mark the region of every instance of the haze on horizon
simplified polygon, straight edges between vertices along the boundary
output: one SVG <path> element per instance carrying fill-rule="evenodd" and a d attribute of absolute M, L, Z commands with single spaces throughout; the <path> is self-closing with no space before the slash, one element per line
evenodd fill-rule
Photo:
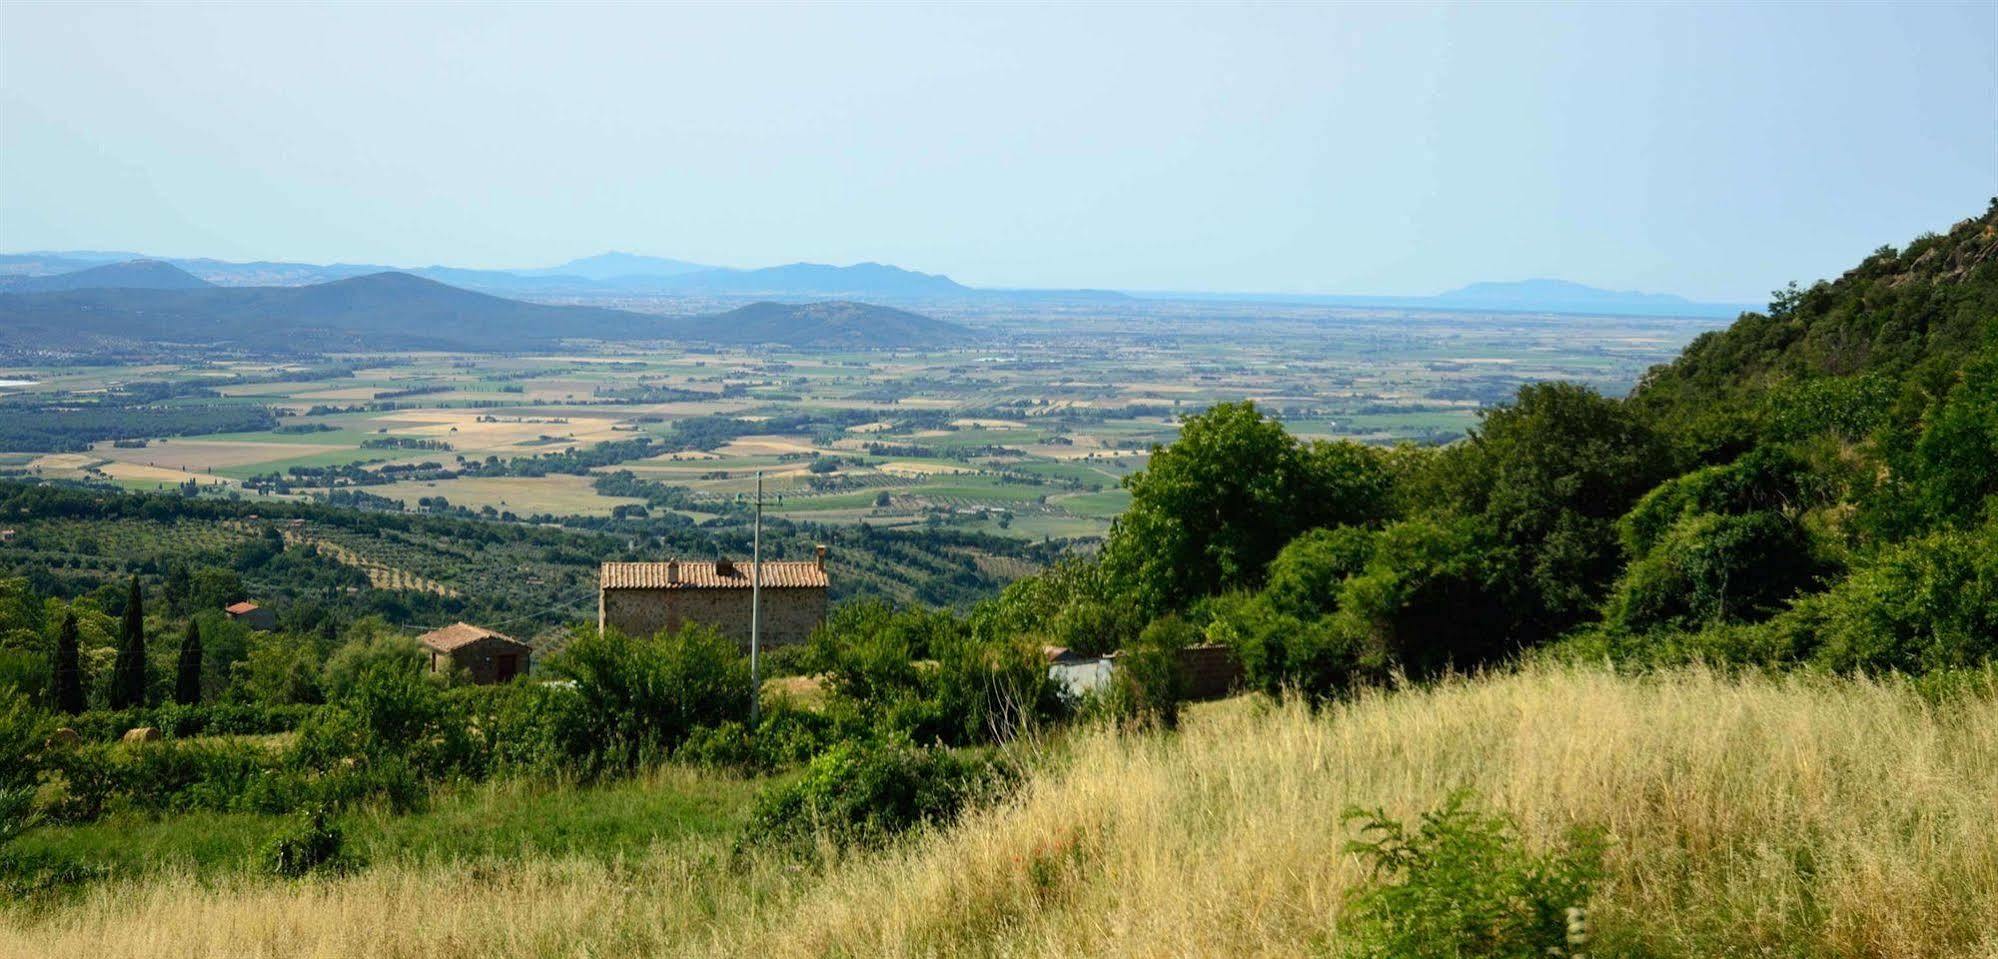
<path fill-rule="evenodd" d="M 1834 275 L 1888 237 L 1908 237 L 1981 211 L 1998 188 L 1998 7 L 1990 4 L 1526 7 L 1012 7 L 96 6 L 10 2 L 0 7 L 0 249 L 131 249 L 155 255 L 492 267 L 546 266 L 611 248 L 727 266 L 879 260 L 977 285 L 1421 295 L 1477 281 L 1548 277 L 1718 301 L 1759 301 L 1778 281 Z"/>

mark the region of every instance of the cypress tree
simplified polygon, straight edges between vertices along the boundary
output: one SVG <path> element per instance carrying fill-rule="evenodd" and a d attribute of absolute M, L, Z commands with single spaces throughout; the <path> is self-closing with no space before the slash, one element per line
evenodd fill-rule
<path fill-rule="evenodd" d="M 55 653 L 53 676 L 53 688 L 56 706 L 61 712 L 73 715 L 84 710 L 84 697 L 79 663 L 78 632 L 75 615 L 70 613 L 65 616 L 60 628 Z"/>
<path fill-rule="evenodd" d="M 138 579 L 135 575 L 131 581 L 130 591 L 125 610 L 109 699 L 111 708 L 122 709 L 143 706 L 145 701 L 147 675 L 142 600 Z"/>
<path fill-rule="evenodd" d="M 179 654 L 175 692 L 175 702 L 186 705 L 196 704 L 200 701 L 203 658 L 202 642 L 197 623 L 190 618 Z"/>

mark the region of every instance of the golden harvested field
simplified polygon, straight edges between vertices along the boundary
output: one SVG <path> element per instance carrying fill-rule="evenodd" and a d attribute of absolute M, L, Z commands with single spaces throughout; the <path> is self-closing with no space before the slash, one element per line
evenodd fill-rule
<path fill-rule="evenodd" d="M 201 485 L 229 485 L 233 482 L 224 477 L 142 464 L 113 461 L 102 466 L 101 471 L 117 480 L 132 483 L 154 483 L 172 485 L 182 484 L 192 481 Z"/>
<path fill-rule="evenodd" d="M 1369 695 L 1319 714 L 1243 698 L 1196 710 L 1179 734 L 1128 734 L 1098 727 L 1042 748 L 1040 769 L 1013 799 L 891 849 L 810 867 L 762 852 L 735 862 L 714 844 L 656 845 L 621 859 L 539 858 L 387 865 L 346 877 L 285 884 L 249 877 L 202 881 L 174 873 L 100 887 L 42 914 L 0 914 L 0 955 L 27 957 L 331 956 L 522 957 L 534 956 L 1261 957 L 1338 954 L 1340 907 L 1366 868 L 1343 848 L 1353 834 L 1340 811 L 1355 804 L 1412 816 L 1464 787 L 1517 818 L 1530 845 L 1549 843 L 1577 824 L 1608 831 L 1607 876 L 1590 908 L 1598 956 L 1773 956 L 1928 959 L 1998 956 L 1998 696 L 1988 687 L 1936 704 L 1902 681 L 1854 682 L 1802 677 L 1733 679 L 1698 670 L 1638 678 L 1597 669 L 1541 668 L 1427 690 Z"/>
<path fill-rule="evenodd" d="M 715 451 L 725 457 L 732 456 L 746 457 L 778 455 L 790 453 L 807 453 L 822 452 L 821 448 L 813 446 L 810 437 L 800 436 L 763 435 L 743 437 L 730 442 Z"/>
<path fill-rule="evenodd" d="M 499 511 L 511 511 L 523 517 L 545 513 L 560 515 L 606 515 L 618 505 L 642 504 L 643 500 L 599 495 L 591 486 L 591 476 L 551 475 L 542 477 L 474 477 L 428 482 L 408 482 L 369 487 L 371 494 L 399 500 L 413 508 L 421 498 L 443 496 L 454 506 L 466 506 L 475 510 L 488 505 Z"/>

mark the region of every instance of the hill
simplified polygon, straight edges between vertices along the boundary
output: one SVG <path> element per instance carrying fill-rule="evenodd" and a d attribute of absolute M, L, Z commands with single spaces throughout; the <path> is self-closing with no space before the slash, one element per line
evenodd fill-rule
<path fill-rule="evenodd" d="M 716 315 L 683 320 L 667 328 L 672 338 L 731 344 L 780 344 L 792 347 L 817 349 L 934 347 L 964 342 L 974 337 L 972 331 L 960 325 L 898 309 L 849 301 L 829 301 L 803 304 L 759 302 Z"/>
<path fill-rule="evenodd" d="M 211 284 L 167 262 L 155 260 L 132 260 L 101 265 L 59 274 L 16 278 L 0 286 L 0 292 L 27 293 L 106 289 L 139 289 L 180 290 L 210 288 Z"/>
<path fill-rule="evenodd" d="M 216 287 L 189 290 L 103 289 L 40 293 L 0 293 L 0 347 L 28 350 L 80 350 L 112 345 L 206 344 L 273 352 L 317 352 L 358 349 L 508 350 L 550 345 L 572 338 L 632 339 L 659 335 L 660 320 L 638 314 L 597 308 L 524 303 L 460 289 L 403 273 L 381 273 L 301 287 Z"/>
<path fill-rule="evenodd" d="M 689 293 L 747 295 L 878 296 L 908 297 L 964 295 L 972 291 L 945 276 L 909 271 L 898 267 L 870 262 L 845 267 L 808 263 L 801 263 L 751 270 L 714 269 L 661 279 L 660 288 Z"/>
<path fill-rule="evenodd" d="M 605 281 L 644 277 L 670 277 L 716 269 L 715 267 L 678 260 L 613 251 L 594 256 L 576 259 L 553 267 L 510 271 L 525 276 L 571 277 L 597 281 Z"/>
<path fill-rule="evenodd" d="M 1474 283 L 1430 298 L 1436 306 L 1463 309 L 1520 310 L 1572 313 L 1656 316 L 1710 316 L 1716 308 L 1729 309 L 1724 305 L 1699 303 L 1677 295 L 1603 289 L 1565 280 L 1544 278 L 1518 281 Z"/>
<path fill-rule="evenodd" d="M 1940 373 L 1956 370 L 1979 347 L 1998 346 L 1998 200 L 1981 216 L 1961 221 L 1942 234 L 1924 234 L 1899 251 L 1886 245 L 1839 278 L 1781 292 L 1766 312 L 1745 312 L 1731 327 L 1697 337 L 1675 361 L 1650 372 L 1632 394 L 1638 406 L 1675 423 L 1713 407 L 1740 411 L 1748 402 L 1789 385 L 1815 380 L 1876 374 L 1893 380 L 1909 379 L 1924 369 Z"/>

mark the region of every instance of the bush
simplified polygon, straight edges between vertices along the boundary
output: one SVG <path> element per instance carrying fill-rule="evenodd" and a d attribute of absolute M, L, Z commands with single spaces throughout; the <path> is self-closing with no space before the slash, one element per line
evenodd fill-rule
<path fill-rule="evenodd" d="M 1267 596 L 1234 594 L 1213 600 L 1205 607 L 1211 618 L 1205 633 L 1206 641 L 1230 646 L 1241 660 L 1247 684 L 1275 698 L 1296 692 L 1312 703 L 1320 703 L 1341 693 L 1363 677 L 1358 646 L 1335 629 L 1330 616 L 1307 620 L 1275 611 Z"/>
<path fill-rule="evenodd" d="M 299 814 L 295 822 L 271 837 L 264 847 L 263 857 L 267 870 L 282 877 L 296 879 L 320 871 L 338 871 L 353 864 L 342 855 L 344 840 L 343 832 L 332 822 L 327 808 L 317 807 Z"/>
<path fill-rule="evenodd" d="M 1760 620 L 1775 612 L 1792 596 L 1814 584 L 1824 567 L 1803 527 L 1776 511 L 1759 511 L 1742 515 L 1686 514 L 1628 567 L 1609 598 L 1605 620 L 1610 628 L 1634 633 L 1666 628 L 1684 630 L 1733 621 Z"/>
<path fill-rule="evenodd" d="M 1064 708 L 1039 649 L 1020 639 L 979 640 L 950 613 L 919 610 L 893 610 L 884 604 L 865 602 L 845 606 L 812 636 L 811 666 L 825 675 L 834 711 L 845 715 L 851 725 L 868 727 L 918 742 L 960 745 L 1007 741 L 1027 727 L 1060 715 Z"/>
<path fill-rule="evenodd" d="M 707 627 L 691 625 L 676 633 L 665 632 L 648 639 L 628 639 L 612 633 L 584 632 L 548 665 L 551 672 L 575 682 L 573 707 L 561 711 L 558 735 L 565 751 L 591 772 L 633 768 L 643 762 L 663 760 L 697 728 L 747 720 L 751 690 L 747 661 L 734 642 Z"/>
<path fill-rule="evenodd" d="M 1431 677 L 1451 668 L 1469 669 L 1492 662 L 1516 650 L 1516 641 L 1508 635 L 1506 606 L 1493 582 L 1506 554 L 1490 555 L 1483 540 L 1485 532 L 1476 521 L 1416 518 L 1389 525 L 1376 537 L 1374 551 L 1363 572 L 1344 581 L 1323 647 L 1339 656 L 1349 657 L 1363 679 L 1380 680 L 1396 667 L 1417 678 Z"/>
<path fill-rule="evenodd" d="M 332 702 L 346 696 L 369 669 L 383 667 L 420 675 L 428 663 L 414 640 L 406 636 L 391 634 L 358 637 L 335 649 L 324 664 L 320 685 L 327 699 Z"/>
<path fill-rule="evenodd" d="M 1788 641 L 1820 665 L 1835 670 L 1897 671 L 1920 673 L 1938 669 L 1972 667 L 1998 656 L 1998 522 L 1972 533 L 1940 532 L 1888 549 L 1822 594 L 1805 598 L 1769 625 L 1788 634 Z"/>
<path fill-rule="evenodd" d="M 768 787 L 759 797 L 743 840 L 745 845 L 773 843 L 801 846 L 822 839 L 834 845 L 878 845 L 920 824 L 953 822 L 970 804 L 997 795 L 1013 778 L 1009 768 L 985 759 L 943 749 L 924 749 L 901 743 L 890 744 L 846 740 L 814 759 L 798 781 Z"/>
<path fill-rule="evenodd" d="M 1509 818 L 1468 809 L 1469 797 L 1460 791 L 1437 810 L 1425 814 L 1413 830 L 1381 811 L 1349 810 L 1346 818 L 1362 822 L 1362 837 L 1347 847 L 1372 868 L 1371 881 L 1354 892 L 1339 926 L 1350 956 L 1371 959 L 1543 959 L 1550 956 L 1581 956 L 1587 945 L 1586 910 L 1594 885 L 1602 876 L 1600 837 L 1590 832 L 1574 832 L 1564 846 L 1536 855 L 1524 849 Z"/>
<path fill-rule="evenodd" d="M 694 730 L 674 754 L 674 760 L 690 764 L 753 773 L 763 773 L 806 762 L 824 750 L 840 736 L 833 720 L 819 713 L 780 703 L 765 706 L 761 719 L 754 731 L 742 723 L 728 722 L 716 727 L 704 727 Z"/>
<path fill-rule="evenodd" d="M 1336 606 L 1338 592 L 1345 579 L 1361 572 L 1373 554 L 1374 530 L 1348 526 L 1310 531 L 1292 541 L 1270 564 L 1268 585 L 1265 592 L 1273 609 L 1279 613 L 1300 618 L 1312 618 L 1331 612 Z"/>
<path fill-rule="evenodd" d="M 1155 621 L 1143 631 L 1137 641 L 1120 653 L 1107 690 L 1102 695 L 1100 708 L 1117 719 L 1144 725 L 1156 725 L 1168 729 L 1177 727 L 1180 708 L 1188 693 L 1190 681 L 1180 655 L 1181 651 L 1199 642 L 1200 633 L 1179 616 L 1167 616 Z"/>
<path fill-rule="evenodd" d="M 1822 498 L 1809 466 L 1784 449 L 1764 447 L 1749 452 L 1730 464 L 1701 469 L 1664 482 L 1643 496 L 1618 523 L 1618 532 L 1628 556 L 1639 557 L 1649 553 L 1684 516 L 1708 513 L 1738 515 L 1769 511 L 1793 513 Z"/>

